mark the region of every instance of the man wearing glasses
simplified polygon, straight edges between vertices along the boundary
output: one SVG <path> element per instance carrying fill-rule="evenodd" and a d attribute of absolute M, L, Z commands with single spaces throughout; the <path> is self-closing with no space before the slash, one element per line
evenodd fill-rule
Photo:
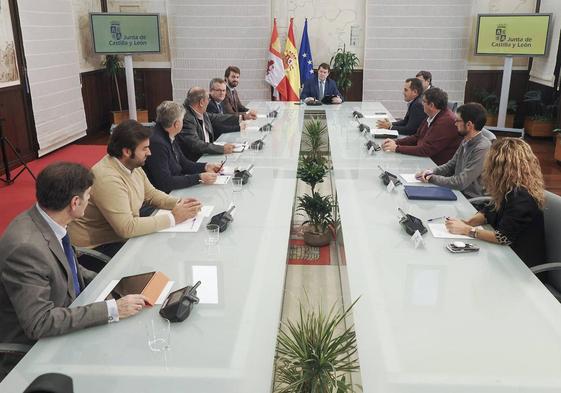
<path fill-rule="evenodd" d="M 455 123 L 456 118 L 454 113 L 447 107 L 448 99 L 447 93 L 439 88 L 434 87 L 424 92 L 422 98 L 422 102 L 424 111 L 427 115 L 426 121 L 423 121 L 415 134 L 397 140 L 387 139 L 383 142 L 383 150 L 389 152 L 394 152 L 431 158 L 437 165 L 441 165 L 449 161 L 454 155 L 462 139 L 458 133 Z"/>

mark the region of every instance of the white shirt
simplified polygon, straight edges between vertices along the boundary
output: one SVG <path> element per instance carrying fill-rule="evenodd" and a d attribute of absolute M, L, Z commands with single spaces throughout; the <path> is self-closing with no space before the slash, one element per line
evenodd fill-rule
<path fill-rule="evenodd" d="M 36 203 L 36 208 L 40 214 L 45 220 L 54 233 L 61 246 L 62 250 L 65 251 L 61 240 L 67 235 L 67 229 L 59 224 L 55 221 Z M 119 322 L 119 315 L 118 310 L 115 299 L 111 299 L 106 301 L 108 314 L 108 319 L 109 323 L 115 322 Z M 77 265 L 76 257 L 73 262 Z M 75 268 L 78 269 L 78 266 Z"/>
<path fill-rule="evenodd" d="M 427 121 L 429 128 L 434 119 L 438 114 L 441 111 L 439 110 L 435 115 L 429 118 L 427 116 Z"/>

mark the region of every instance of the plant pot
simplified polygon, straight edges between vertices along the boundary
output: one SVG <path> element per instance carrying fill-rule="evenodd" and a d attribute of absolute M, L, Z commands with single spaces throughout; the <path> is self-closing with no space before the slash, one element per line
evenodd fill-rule
<path fill-rule="evenodd" d="M 553 122 L 551 121 L 534 120 L 529 118 L 525 118 L 524 127 L 525 133 L 533 137 L 549 137 L 553 136 Z"/>
<path fill-rule="evenodd" d="M 487 126 L 496 127 L 498 122 L 498 115 L 487 115 L 487 119 L 486 124 Z M 505 127 L 509 128 L 513 128 L 514 120 L 514 114 L 507 114 L 505 121 Z"/>
<path fill-rule="evenodd" d="M 309 226 L 304 228 L 303 233 L 304 242 L 309 246 L 320 247 L 327 245 L 331 242 L 332 238 L 332 234 L 329 229 L 322 233 L 317 232 Z"/>
<path fill-rule="evenodd" d="M 559 163 L 561 163 L 561 134 L 557 134 L 556 139 L 554 155 L 554 159 Z"/>
<path fill-rule="evenodd" d="M 112 123 L 116 125 L 117 125 L 124 121 L 129 119 L 129 112 L 128 110 L 126 111 L 113 111 L 111 112 L 112 116 Z M 137 108 L 137 121 L 141 123 L 148 123 L 148 111 L 146 110 L 138 110 Z"/>

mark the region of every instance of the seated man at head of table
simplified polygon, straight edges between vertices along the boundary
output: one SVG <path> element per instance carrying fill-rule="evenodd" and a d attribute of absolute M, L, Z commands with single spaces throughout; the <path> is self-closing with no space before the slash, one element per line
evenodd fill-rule
<path fill-rule="evenodd" d="M 447 93 L 439 88 L 434 87 L 424 92 L 422 98 L 423 108 L 428 117 L 423 121 L 414 135 L 408 136 L 397 140 L 389 139 L 384 140 L 382 147 L 384 151 L 406 154 L 431 158 L 437 165 L 441 165 L 449 161 L 454 155 L 462 139 L 458 132 L 455 124 L 456 120 L 456 116 L 447 106 L 448 98 Z"/>
<path fill-rule="evenodd" d="M 111 134 L 107 149 L 108 154 L 92 167 L 95 178 L 89 202 L 83 217 L 76 220 L 69 226 L 69 232 L 75 246 L 92 248 L 110 257 L 114 256 L 129 238 L 150 234 L 173 226 L 193 217 L 200 211 L 201 205 L 199 201 L 190 198 L 182 200 L 158 190 L 151 184 L 142 168 L 150 152 L 150 137 L 153 131 L 134 120 L 128 120 L 118 125 Z M 142 217 L 140 211 L 143 204 L 167 210 L 166 214 Z"/>
<path fill-rule="evenodd" d="M 404 81 L 403 94 L 404 99 L 407 104 L 407 111 L 405 116 L 403 119 L 391 122 L 387 119 L 379 120 L 377 123 L 377 127 L 384 129 L 390 129 L 398 131 L 399 134 L 404 135 L 413 135 L 427 116 L 424 111 L 421 97 L 424 91 L 421 80 L 415 78 L 409 78 Z"/>
<path fill-rule="evenodd" d="M 186 188 L 200 183 L 207 184 L 214 184 L 217 178 L 217 173 L 222 165 L 211 163 L 196 163 L 186 158 L 177 144 L 175 138 L 182 128 L 185 110 L 182 105 L 172 101 L 164 101 L 157 108 L 157 120 L 150 141 L 151 155 L 147 158 L 144 169 L 151 183 L 158 189 L 167 193 L 177 189 Z"/>
<path fill-rule="evenodd" d="M 44 337 L 59 335 L 90 327 L 117 321 L 135 314 L 144 306 L 146 298 L 142 295 L 129 295 L 120 299 L 97 302 L 83 306 L 68 308 L 85 287 L 92 281 L 96 274 L 80 266 L 77 262 L 66 228 L 69 223 L 82 216 L 87 205 L 94 176 L 87 168 L 75 163 L 59 162 L 48 166 L 37 176 L 36 189 L 37 204 L 15 218 L 9 225 L 0 241 L 0 343 L 32 344 L 37 340 Z M 0 358 L 0 379 L 15 365 L 17 358 Z"/>
<path fill-rule="evenodd" d="M 242 117 L 243 120 L 254 120 L 257 118 L 257 114 L 255 110 L 252 110 L 246 107 L 242 104 L 237 91 L 237 86 L 239 85 L 240 73 L 240 69 L 236 66 L 229 66 L 225 71 L 224 77 L 227 86 L 226 96 L 223 103 L 224 105 L 224 113 L 235 114 Z"/>
<path fill-rule="evenodd" d="M 203 154 L 232 154 L 235 147 L 235 144 L 227 143 L 223 145 L 214 143 L 217 138 L 216 134 L 217 130 L 224 130 L 239 131 L 241 127 L 238 116 L 231 114 L 221 114 L 209 113 L 206 111 L 209 103 L 209 96 L 205 89 L 198 87 L 193 87 L 188 92 L 184 104 L 186 111 L 183 121 L 183 126 L 181 131 L 176 137 L 178 143 L 185 157 L 192 161 L 197 161 Z"/>
<path fill-rule="evenodd" d="M 331 69 L 327 63 L 321 63 L 318 68 L 317 75 L 306 80 L 304 83 L 302 91 L 300 95 L 300 99 L 307 103 L 317 100 L 322 101 L 326 97 L 331 97 L 331 104 L 341 104 L 343 100 L 341 95 L 334 80 L 328 78 Z"/>
<path fill-rule="evenodd" d="M 450 161 L 431 170 L 425 170 L 416 174 L 417 178 L 424 182 L 446 187 L 460 191 L 468 198 L 484 196 L 485 192 L 481 176 L 486 155 L 491 145 L 491 141 L 485 137 L 481 131 L 486 123 L 486 112 L 483 106 L 477 103 L 468 103 L 457 108 L 456 113 L 456 124 L 458 133 L 463 139 L 455 154 Z"/>

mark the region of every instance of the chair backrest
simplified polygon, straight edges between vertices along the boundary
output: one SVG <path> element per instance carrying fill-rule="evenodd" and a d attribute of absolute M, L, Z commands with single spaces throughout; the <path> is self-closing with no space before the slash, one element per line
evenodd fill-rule
<path fill-rule="evenodd" d="M 492 132 L 485 128 L 484 127 L 481 131 L 482 135 L 484 136 L 493 143 L 496 139 L 496 135 Z"/>
<path fill-rule="evenodd" d="M 561 262 L 561 243 L 560 239 L 561 233 L 561 196 L 559 196 L 547 191 L 545 192 L 546 200 L 544 211 L 545 234 L 546 248 L 546 262 Z"/>
<path fill-rule="evenodd" d="M 453 112 L 455 112 L 458 106 L 458 102 L 456 101 L 448 101 L 447 105 L 449 109 Z"/>

